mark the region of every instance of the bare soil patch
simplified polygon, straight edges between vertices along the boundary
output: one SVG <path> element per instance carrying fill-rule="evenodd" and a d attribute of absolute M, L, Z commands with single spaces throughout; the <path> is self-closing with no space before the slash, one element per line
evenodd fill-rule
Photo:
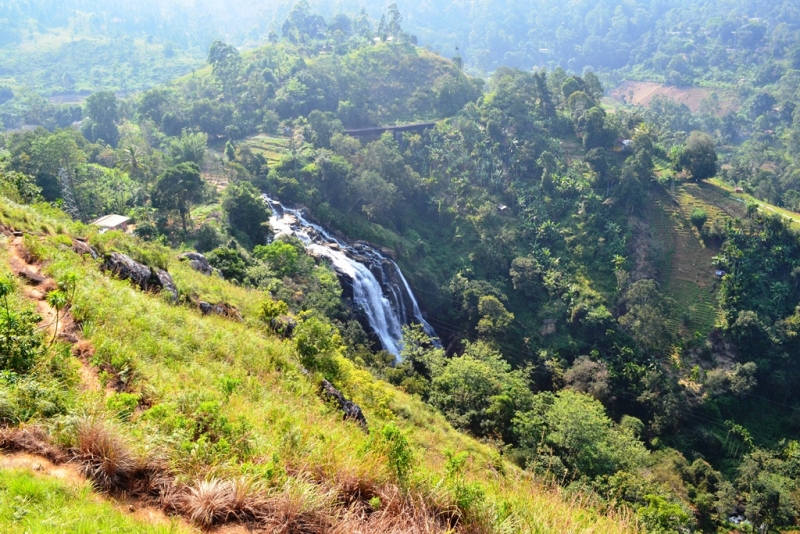
<path fill-rule="evenodd" d="M 702 102 L 716 92 L 719 98 L 719 108 L 717 114 L 721 116 L 739 109 L 739 104 L 735 96 L 727 91 L 701 87 L 679 87 L 669 86 L 653 82 L 625 81 L 618 87 L 610 91 L 609 96 L 616 101 L 647 107 L 656 96 L 660 95 L 686 105 L 693 112 L 700 111 Z"/>

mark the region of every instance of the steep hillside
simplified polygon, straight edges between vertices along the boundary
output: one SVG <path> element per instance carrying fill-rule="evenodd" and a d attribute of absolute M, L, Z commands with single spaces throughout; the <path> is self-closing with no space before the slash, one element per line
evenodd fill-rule
<path fill-rule="evenodd" d="M 362 371 L 341 356 L 341 349 L 310 331 L 317 371 L 308 372 L 308 346 L 279 338 L 258 318 L 265 294 L 198 273 L 175 259 L 175 252 L 141 243 L 119 233 L 100 235 L 52 210 L 49 215 L 3 200 L 1 213 L 4 236 L 2 269 L 9 280 L 8 306 L 17 313 L 32 309 L 39 298 L 58 313 L 59 321 L 42 334 L 28 333 L 32 360 L 0 380 L 3 422 L 48 433 L 27 443 L 5 429 L 1 443 L 5 449 L 66 450 L 97 488 L 112 496 L 125 491 L 141 501 L 184 515 L 198 525 L 240 522 L 281 531 L 391 532 L 631 532 L 636 526 L 624 517 L 608 518 L 592 510 L 578 493 L 568 498 L 509 464 L 492 448 L 454 431 L 444 418 L 416 399 Z M 181 299 L 173 304 L 168 293 L 150 294 L 112 276 L 72 241 L 78 236 L 107 254 L 116 249 L 169 267 Z M 329 377 L 343 393 L 362 406 L 367 428 L 343 419 L 338 407 L 321 399 L 320 380 Z M 194 303 L 199 299 L 228 305 L 228 316 L 202 315 Z M 40 272 L 45 277 L 33 291 L 24 288 L 38 279 L 22 272 Z M 47 288 L 63 287 L 64 301 L 53 299 Z M 11 526 L 15 519 L 2 515 L 0 520 Z M 66 508 L 79 514 L 78 503 Z"/>

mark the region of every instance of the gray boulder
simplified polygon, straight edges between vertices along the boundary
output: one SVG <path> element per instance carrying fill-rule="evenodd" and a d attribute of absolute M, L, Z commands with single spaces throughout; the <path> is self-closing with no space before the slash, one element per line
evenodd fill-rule
<path fill-rule="evenodd" d="M 150 291 L 159 292 L 163 290 L 172 294 L 171 301 L 176 302 L 179 296 L 178 291 L 171 276 L 168 272 L 158 268 L 152 269 L 147 266 L 136 261 L 126 255 L 115 252 L 106 255 L 102 265 L 102 269 L 110 272 L 117 277 L 121 279 L 129 280 L 141 289 L 145 291 Z"/>
<path fill-rule="evenodd" d="M 352 420 L 361 426 L 364 431 L 368 432 L 368 428 L 366 419 L 360 407 L 352 401 L 345 398 L 342 393 L 338 390 L 328 381 L 323 379 L 321 384 L 323 396 L 327 401 L 337 403 L 344 415 L 344 420 Z"/>
<path fill-rule="evenodd" d="M 197 303 L 198 307 L 203 315 L 208 315 L 213 314 L 239 321 L 243 320 L 241 313 L 234 307 L 224 303 L 213 304 L 203 301 L 198 301 Z"/>
<path fill-rule="evenodd" d="M 204 255 L 196 252 L 190 252 L 179 255 L 179 260 L 184 261 L 188 261 L 191 268 L 205 275 L 211 276 L 214 272 L 214 268 L 210 264 Z"/>
<path fill-rule="evenodd" d="M 153 273 L 150 268 L 121 253 L 113 252 L 106 255 L 102 268 L 110 272 L 119 278 L 131 281 L 142 289 L 146 291 L 153 288 Z"/>
<path fill-rule="evenodd" d="M 84 255 L 88 255 L 92 257 L 92 259 L 97 259 L 99 256 L 95 250 L 89 244 L 84 241 L 78 240 L 73 240 L 73 251 L 79 254 Z"/>
<path fill-rule="evenodd" d="M 277 335 L 283 338 L 288 339 L 292 337 L 295 328 L 297 324 L 294 318 L 287 316 L 278 316 L 270 320 L 270 329 Z"/>
<path fill-rule="evenodd" d="M 179 297 L 178 291 L 171 276 L 168 272 L 161 269 L 155 269 L 154 272 L 155 277 L 158 281 L 161 287 L 162 291 L 167 291 L 172 294 L 171 300 L 173 303 L 177 301 Z"/>

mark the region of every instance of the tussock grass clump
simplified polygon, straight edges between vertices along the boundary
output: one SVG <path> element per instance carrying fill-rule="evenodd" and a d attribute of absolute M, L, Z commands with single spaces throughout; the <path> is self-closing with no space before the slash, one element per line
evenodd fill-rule
<path fill-rule="evenodd" d="M 391 534 L 435 534 L 453 531 L 447 514 L 442 514 L 433 508 L 425 497 L 417 493 L 401 492 L 397 486 L 386 486 L 364 506 L 351 506 L 339 517 L 337 523 L 329 532 L 333 534 L 365 534 L 375 532 Z"/>
<path fill-rule="evenodd" d="M 171 508 L 183 514 L 193 523 L 203 527 L 209 527 L 216 524 L 222 524 L 236 517 L 237 505 L 241 505 L 246 496 L 240 495 L 237 489 L 237 485 L 231 482 L 213 479 L 208 481 L 203 481 L 192 487 L 188 487 L 184 491 L 173 496 L 171 500 Z"/>
<path fill-rule="evenodd" d="M 305 532 L 314 533 L 328 532 L 334 523 L 335 509 L 335 491 L 312 483 L 304 477 L 295 477 L 287 480 L 274 497 L 269 500 L 269 506 L 265 508 L 261 519 L 270 532 L 283 533 Z"/>
<path fill-rule="evenodd" d="M 268 489 L 263 484 L 244 478 L 234 480 L 211 479 L 178 489 L 165 499 L 165 509 L 185 516 L 193 523 L 204 528 L 231 522 L 248 523 L 268 528 L 270 532 L 327 532 L 333 521 L 335 497 L 333 492 L 301 478 L 289 478 L 282 487 Z"/>
<path fill-rule="evenodd" d="M 78 462 L 82 474 L 91 480 L 98 490 L 113 494 L 123 494 L 148 501 L 154 504 L 163 505 L 167 498 L 175 492 L 175 481 L 166 464 L 159 458 L 151 458 L 146 461 L 136 455 L 127 439 L 110 422 L 92 417 L 84 417 L 78 421 L 75 431 L 75 445 L 72 451 L 72 461 Z"/>
<path fill-rule="evenodd" d="M 76 459 L 80 464 L 82 473 L 94 482 L 99 489 L 108 492 L 115 492 L 128 490 L 139 469 L 139 462 L 124 439 L 104 421 L 92 418 L 85 418 L 79 422 L 76 433 Z"/>

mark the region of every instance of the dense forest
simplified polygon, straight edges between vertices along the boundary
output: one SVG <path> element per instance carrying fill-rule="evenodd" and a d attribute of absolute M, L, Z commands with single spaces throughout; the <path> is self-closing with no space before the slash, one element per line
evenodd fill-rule
<path fill-rule="evenodd" d="M 42 262 L 57 283 L 46 299 L 56 315 L 67 308 L 98 348 L 87 361 L 116 392 L 99 402 L 78 395 L 69 372 L 69 342 L 44 339 L 12 278 L 0 281 L 2 342 L 0 420 L 8 426 L 43 424 L 58 441 L 80 448 L 69 421 L 82 409 L 105 414 L 132 436 L 155 432 L 148 446 L 162 452 L 177 478 L 248 475 L 275 488 L 301 467 L 279 461 L 279 454 L 301 463 L 303 441 L 285 428 L 279 440 L 297 440 L 291 452 L 257 443 L 253 423 L 233 418 L 245 401 L 244 378 L 214 377 L 214 395 L 195 392 L 173 401 L 159 366 L 172 367 L 193 347 L 185 337 L 148 345 L 114 322 L 110 296 L 93 312 L 91 291 L 77 280 L 94 264 L 67 256 L 73 237 L 85 238 L 101 259 L 123 252 L 153 271 L 177 272 L 174 298 L 147 328 L 159 333 L 200 301 L 230 302 L 253 343 L 277 343 L 269 372 L 240 360 L 225 372 L 254 373 L 271 384 L 297 360 L 303 375 L 323 378 L 363 403 L 369 416 L 388 423 L 360 446 L 387 461 L 388 476 L 412 505 L 434 507 L 436 485 L 419 465 L 413 473 L 407 439 L 427 447 L 418 419 L 439 417 L 492 452 L 467 455 L 445 450 L 446 485 L 458 531 L 513 532 L 528 509 L 480 478 L 466 483 L 466 458 L 495 457 L 494 470 L 518 469 L 563 495 L 578 495 L 604 514 L 630 514 L 635 527 L 647 532 L 775 532 L 800 525 L 800 361 L 800 166 L 800 88 L 800 10 L 788 2 L 541 3 L 392 4 L 381 14 L 345 2 L 280 4 L 265 8 L 239 3 L 223 16 L 213 2 L 201 3 L 183 19 L 180 4 L 160 8 L 148 2 L 115 6 L 76 19 L 77 8 L 92 13 L 92 3 L 0 3 L 0 20 L 8 22 L 2 55 L 60 27 L 98 35 L 96 45 L 116 70 L 79 79 L 51 67 L 32 85 L 3 60 L 0 74 L 13 73 L 0 92 L 0 193 L 5 199 L 1 222 L 29 258 Z M 275 234 L 263 193 L 292 206 L 348 243 L 369 244 L 399 264 L 437 337 L 407 325 L 399 361 L 376 337 L 342 274 L 294 237 Z M 178 252 L 201 252 L 216 275 L 206 279 L 174 265 Z M 93 230 L 90 222 L 111 212 L 131 217 L 132 235 Z M 202 352 L 216 365 L 213 335 L 195 325 Z M 646 107 L 636 105 L 638 82 L 660 89 Z M 61 104 L 51 94 L 92 90 L 83 101 Z M 376 514 L 384 497 L 368 493 L 369 509 Z M 90 49 L 76 48 L 71 59 L 79 66 Z M 311 385 L 296 386 L 305 404 Z M 315 477 L 333 477 L 321 464 Z M 165 508 L 190 515 L 174 502 Z M 411 421 L 400 431 L 394 421 Z"/>
<path fill-rule="evenodd" d="M 743 75 L 763 80 L 780 75 L 780 69 L 761 61 L 766 51 L 772 59 L 792 59 L 799 53 L 794 35 L 800 14 L 791 2 L 754 1 L 741 3 L 680 1 L 574 3 L 499 1 L 470 2 L 398 2 L 407 29 L 427 47 L 448 56 L 459 50 L 469 71 L 484 74 L 503 66 L 523 68 L 558 66 L 576 72 L 589 68 L 624 77 L 644 77 L 690 84 L 700 79 L 736 85 Z M 0 17 L 4 30 L 0 50 L 4 66 L 0 80 L 50 93 L 108 89 L 131 92 L 197 68 L 210 43 L 220 38 L 236 46 L 255 47 L 279 36 L 295 2 L 287 0 L 271 3 L 207 0 L 193 2 L 41 1 L 0 3 Z M 313 11 L 333 22 L 341 14 L 360 14 L 378 31 L 384 7 L 341 0 L 333 2 L 312 1 L 308 4 Z M 327 39 L 332 42 L 346 38 L 349 28 L 341 28 L 342 34 L 327 30 Z M 306 35 L 322 37 L 320 18 Z"/>

